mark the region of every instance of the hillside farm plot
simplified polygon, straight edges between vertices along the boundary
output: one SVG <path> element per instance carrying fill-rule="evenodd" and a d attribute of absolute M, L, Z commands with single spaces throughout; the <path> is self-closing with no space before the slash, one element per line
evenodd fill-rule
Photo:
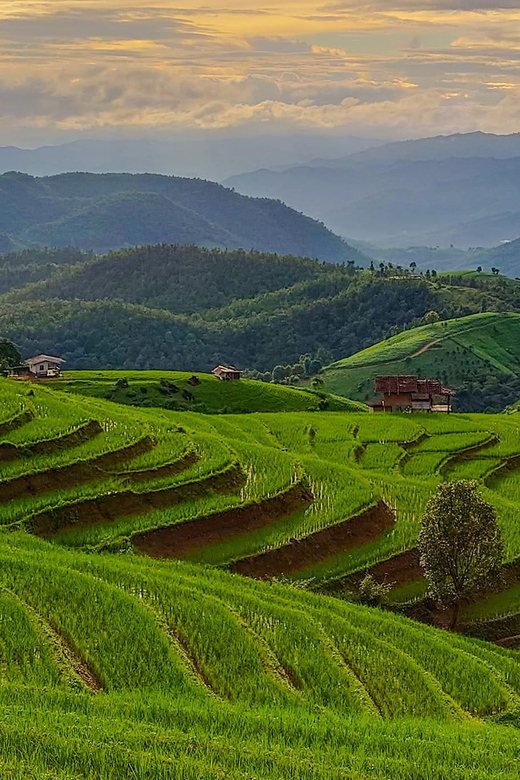
<path fill-rule="evenodd" d="M 32 412 L 4 437 L 4 444 L 15 446 L 15 457 L 0 463 L 0 523 L 6 528 L 23 528 L 63 546 L 96 550 L 135 550 L 159 557 L 186 558 L 196 562 L 254 572 L 256 576 L 279 576 L 311 582 L 315 585 L 341 579 L 414 548 L 425 503 L 441 481 L 463 475 L 479 479 L 497 509 L 505 533 L 508 561 L 520 556 L 520 526 L 515 511 L 520 459 L 520 435 L 515 416 L 439 415 L 373 415 L 356 412 L 300 412 L 211 415 L 161 409 L 133 409 L 97 398 L 80 398 L 36 386 L 30 396 L 24 385 L 3 381 L 6 414 Z M 92 435 L 74 439 L 78 431 L 91 430 Z"/>
<path fill-rule="evenodd" d="M 520 666 L 517 653 L 312 591 L 344 587 L 349 578 L 389 566 L 396 576 L 395 602 L 406 602 L 424 594 L 415 549 L 424 505 L 440 482 L 462 472 L 476 477 L 498 510 L 512 572 L 520 559 L 519 424 L 515 415 L 370 415 L 360 412 L 302 412 L 211 415 L 161 409 L 135 409 L 98 398 L 87 398 L 2 380 L 0 390 L 6 425 L 0 443 L 12 456 L 0 461 L 0 618 L 6 631 L 0 635 L 0 775 L 17 779 L 170 778 L 212 780 L 216 777 L 323 780 L 416 780 L 418 765 L 427 780 L 490 780 L 520 777 L 520 743 L 510 725 L 520 723 Z M 514 584 L 462 616 L 468 631 L 482 635 L 493 624 L 506 641 L 520 625 L 519 587 Z"/>
<path fill-rule="evenodd" d="M 344 359 L 331 364 L 320 375 L 325 391 L 366 402 L 374 397 L 374 378 L 379 375 L 416 375 L 421 378 L 436 378 L 458 391 L 454 401 L 455 410 L 499 411 L 517 400 L 520 389 L 518 378 L 520 366 L 520 315 L 513 313 L 493 313 L 489 312 L 431 324 L 407 330 Z"/>

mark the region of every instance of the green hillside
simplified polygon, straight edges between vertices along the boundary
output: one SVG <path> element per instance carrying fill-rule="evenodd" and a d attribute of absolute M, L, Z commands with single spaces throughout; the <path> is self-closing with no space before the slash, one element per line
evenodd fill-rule
<path fill-rule="evenodd" d="M 150 243 L 177 243 L 234 249 L 242 248 L 314 257 L 329 262 L 362 261 L 364 256 L 323 225 L 289 208 L 279 201 L 246 197 L 210 181 L 146 174 L 105 174 L 71 173 L 37 179 L 26 174 L 11 172 L 0 175 L 0 230 L 9 251 L 12 247 L 73 246 L 101 253 L 113 249 Z"/>
<path fill-rule="evenodd" d="M 38 285 L 23 285 L 9 297 L 9 301 L 59 299 L 66 300 L 119 300 L 179 314 L 192 314 L 223 308 L 238 300 L 248 300 L 296 287 L 311 295 L 314 288 L 336 290 L 341 286 L 348 287 L 353 271 L 342 266 L 329 266 L 307 258 L 254 252 L 207 250 L 192 246 L 165 245 L 148 246 L 116 252 L 96 258 L 83 254 L 83 262 L 70 262 L 52 266 L 52 273 Z M 5 266 L 20 273 L 23 267 L 6 257 Z M 32 265 L 42 274 L 42 269 L 50 266 L 38 262 Z M 78 253 L 71 253 L 74 260 Z M 32 253 L 24 253 L 29 259 Z"/>
<path fill-rule="evenodd" d="M 476 477 L 499 513 L 510 567 L 520 558 L 520 429 L 515 415 L 382 415 L 310 412 L 204 415 L 191 412 L 132 408 L 98 398 L 76 397 L 45 386 L 0 379 L 0 613 L 4 628 L 0 649 L 1 670 L 0 773 L 5 778 L 124 780 L 250 778 L 321 780 L 491 780 L 519 777 L 520 667 L 519 653 L 316 592 L 325 584 L 348 582 L 354 573 L 395 561 L 396 555 L 413 554 L 424 504 L 443 478 Z M 464 615 L 466 631 L 491 635 L 496 620 L 518 620 L 520 601 L 514 586 L 490 600 L 473 605 Z M 401 575 L 392 592 L 397 602 L 418 583 Z"/>
<path fill-rule="evenodd" d="M 209 413 L 233 413 L 311 411 L 326 409 L 330 411 L 364 411 L 363 404 L 339 397 L 316 392 L 306 388 L 295 388 L 245 379 L 232 382 L 221 381 L 212 375 L 196 373 L 199 384 L 194 386 L 188 382 L 195 374 L 188 372 L 154 371 L 65 371 L 62 379 L 50 382 L 56 389 L 89 397 L 102 398 L 124 404 L 145 407 L 153 407 Z"/>
<path fill-rule="evenodd" d="M 16 343 L 24 357 L 44 351 L 63 355 L 70 369 L 171 369 L 210 371 L 216 363 L 230 363 L 268 373 L 277 366 L 294 365 L 306 354 L 324 364 L 351 355 L 405 328 L 419 326 L 433 311 L 443 320 L 486 311 L 520 311 L 520 283 L 486 275 L 414 276 L 404 268 L 362 269 L 352 264 L 332 265 L 305 258 L 256 252 L 207 250 L 191 246 L 158 245 L 135 248 L 96 257 L 73 250 L 36 250 L 0 256 L 0 333 Z"/>
<path fill-rule="evenodd" d="M 373 397 L 373 378 L 381 374 L 415 374 L 422 377 L 438 378 L 458 392 L 454 408 L 464 411 L 500 411 L 507 405 L 514 403 L 520 395 L 520 315 L 513 313 L 484 313 L 454 320 L 439 322 L 406 331 L 327 367 L 323 373 L 324 390 L 362 400 Z"/>

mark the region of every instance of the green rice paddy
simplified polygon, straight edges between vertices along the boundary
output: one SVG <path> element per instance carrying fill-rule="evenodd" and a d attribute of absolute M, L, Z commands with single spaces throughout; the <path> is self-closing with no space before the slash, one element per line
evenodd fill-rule
<path fill-rule="evenodd" d="M 219 778 L 434 780 L 477 780 L 520 777 L 520 657 L 515 651 L 415 623 L 403 617 L 317 593 L 322 586 L 414 548 L 425 503 L 440 481 L 462 475 L 479 479 L 486 496 L 496 506 L 511 563 L 520 557 L 520 426 L 515 415 L 370 415 L 363 412 L 290 411 L 216 415 L 154 408 L 132 408 L 109 401 L 1 379 L 0 390 L 0 777 L 20 779 Z M 518 587 L 467 613 L 467 622 L 520 612 Z M 275 580 L 261 581 L 231 573 L 244 560 L 268 561 L 275 554 L 288 565 Z M 397 586 L 394 600 L 401 602 L 421 596 L 421 581 Z M 377 530 L 377 516 L 366 512 L 385 504 L 396 520 Z M 338 531 L 353 529 L 355 545 Z"/>

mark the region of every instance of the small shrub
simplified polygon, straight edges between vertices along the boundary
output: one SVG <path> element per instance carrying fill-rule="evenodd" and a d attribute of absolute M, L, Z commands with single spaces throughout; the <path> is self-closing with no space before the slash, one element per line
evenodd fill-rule
<path fill-rule="evenodd" d="M 391 585 L 386 583 L 379 583 L 375 581 L 371 574 L 367 574 L 360 583 L 357 594 L 357 600 L 362 604 L 372 606 L 382 606 L 388 602 L 388 594 L 391 588 Z"/>

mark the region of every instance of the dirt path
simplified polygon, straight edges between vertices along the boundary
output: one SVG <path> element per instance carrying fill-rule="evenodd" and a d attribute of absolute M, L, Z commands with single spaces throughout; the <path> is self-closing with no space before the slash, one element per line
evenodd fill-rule
<path fill-rule="evenodd" d="M 431 348 L 437 344 L 440 343 L 441 339 L 436 339 L 429 342 L 422 347 L 417 351 L 410 356 L 412 358 L 418 357 L 424 354 Z"/>
<path fill-rule="evenodd" d="M 323 562 L 341 552 L 349 551 L 378 538 L 395 523 L 395 515 L 385 502 L 381 501 L 355 517 L 336 525 L 326 528 L 300 540 L 295 540 L 283 547 L 238 561 L 230 567 L 232 571 L 248 576 L 263 579 L 268 579 L 285 574 L 302 571 L 309 567 Z"/>
<path fill-rule="evenodd" d="M 297 484 L 284 493 L 264 501 L 204 517 L 137 535 L 132 540 L 135 547 L 141 552 L 156 558 L 181 558 L 192 551 L 235 536 L 247 534 L 255 530 L 271 525 L 282 518 L 287 517 L 308 506 L 314 500 L 312 495 L 302 484 Z"/>

